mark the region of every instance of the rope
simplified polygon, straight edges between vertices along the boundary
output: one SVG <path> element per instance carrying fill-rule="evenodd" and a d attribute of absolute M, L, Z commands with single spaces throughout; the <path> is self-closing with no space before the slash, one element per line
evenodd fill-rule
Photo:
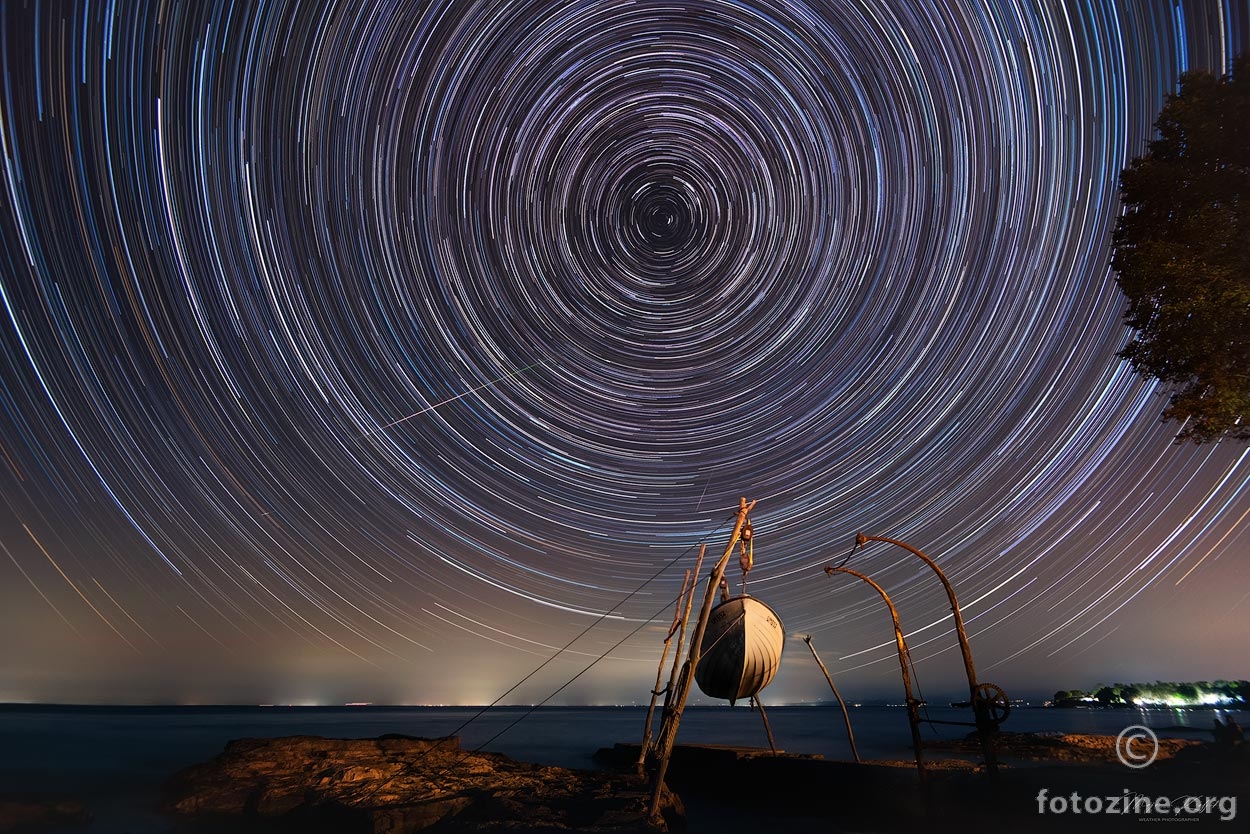
<path fill-rule="evenodd" d="M 929 714 L 927 700 L 923 694 L 915 664 L 911 654 L 910 646 L 906 648 L 907 661 L 911 669 L 911 676 L 915 684 L 917 696 L 924 714 L 924 724 L 931 732 L 936 737 L 940 735 Z"/>
<path fill-rule="evenodd" d="M 497 705 L 506 697 L 529 680 L 617 610 L 693 550 L 695 545 L 692 544 L 645 580 L 530 672 L 491 702 L 480 709 L 451 732 L 447 737 L 455 736 Z M 457 759 L 434 775 L 440 776 L 473 753 L 480 752 L 484 746 L 495 741 L 574 682 L 626 641 L 638 633 L 641 629 L 655 621 L 670 605 L 680 601 L 680 593 L 677 600 L 671 600 L 649 618 L 640 622 L 636 628 L 596 658 L 584 668 L 515 720 L 486 741 L 471 751 L 465 752 Z M 412 772 L 421 761 L 440 745 L 434 743 L 424 751 L 388 782 L 400 778 Z M 387 784 L 383 781 L 359 797 L 359 801 L 367 800 Z M 725 529 L 726 521 L 708 536 L 713 536 Z M 736 512 L 727 518 L 735 518 Z"/>
<path fill-rule="evenodd" d="M 642 622 L 632 631 L 592 661 L 575 675 L 553 691 L 545 698 L 520 716 L 493 736 L 476 747 L 472 752 L 479 752 L 487 745 L 493 742 L 541 707 L 583 675 L 617 648 L 635 635 L 644 627 L 648 625 L 667 609 L 672 602 L 668 602 L 649 619 Z M 680 601 L 681 595 L 675 601 Z"/>
<path fill-rule="evenodd" d="M 662 567 L 594 621 L 529 673 L 490 703 L 482 708 L 449 734 L 454 736 L 471 724 L 526 682 L 567 650 L 580 639 L 603 622 L 609 616 L 683 558 L 695 548 L 693 544 Z M 649 624 L 672 603 L 670 602 L 649 619 L 644 621 L 624 639 L 631 637 L 644 626 Z M 544 699 L 544 703 L 586 671 L 585 669 Z M 621 644 L 618 642 L 593 662 L 592 666 Z M 721 527 L 713 531 L 712 536 L 725 528 L 723 522 Z"/>
<path fill-rule="evenodd" d="M 839 568 L 845 567 L 848 563 L 860 545 L 857 540 L 845 557 L 837 566 Z"/>

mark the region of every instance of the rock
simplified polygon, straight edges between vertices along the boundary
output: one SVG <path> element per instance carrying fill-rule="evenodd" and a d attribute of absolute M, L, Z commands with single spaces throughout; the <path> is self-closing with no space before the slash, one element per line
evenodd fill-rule
<path fill-rule="evenodd" d="M 304 737 L 234 740 L 214 760 L 182 770 L 166 784 L 164 810 L 185 820 L 253 825 L 267 822 L 304 833 L 320 831 L 404 834 L 439 825 L 439 831 L 563 831 L 618 832 L 668 829 L 663 819 L 647 826 L 649 793 L 645 785 L 632 775 L 560 768 L 518 762 L 502 754 L 462 751 L 458 738 L 432 739 L 390 736 L 373 739 L 335 739 Z M 666 790 L 661 809 L 665 818 L 673 822 L 684 816 L 678 798 Z"/>

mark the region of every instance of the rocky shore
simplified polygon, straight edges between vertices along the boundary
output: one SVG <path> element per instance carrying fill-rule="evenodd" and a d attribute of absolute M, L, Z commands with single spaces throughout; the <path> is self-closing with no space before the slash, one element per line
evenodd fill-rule
<path fill-rule="evenodd" d="M 1127 768 L 1115 755 L 1115 736 L 1006 733 L 997 735 L 998 773 L 986 772 L 975 737 L 933 745 L 925 752 L 925 778 L 919 778 L 914 761 L 838 762 L 811 755 L 773 755 L 767 750 L 711 745 L 677 745 L 667 781 L 681 796 L 665 791 L 660 821 L 648 823 L 649 787 L 635 775 L 636 744 L 605 749 L 596 757 L 603 770 L 583 771 L 518 762 L 504 755 L 463 750 L 456 738 L 426 739 L 392 735 L 369 739 L 334 739 L 306 736 L 231 741 L 219 756 L 176 773 L 165 785 L 163 807 L 171 834 L 272 834 L 452 832 L 628 832 L 683 831 L 687 834 L 741 834 L 764 831 L 834 834 L 965 832 L 988 823 L 1015 832 L 1145 831 L 1152 821 L 1187 822 L 1186 830 L 1242 830 L 1250 810 L 1250 746 L 1161 738 L 1158 758 L 1144 769 Z M 75 803 L 0 802 L 0 831 L 122 833 L 91 826 L 88 810 Z M 1127 807 L 1128 799 L 1168 799 L 1172 806 Z"/>
<path fill-rule="evenodd" d="M 601 832 L 663 831 L 682 816 L 680 802 L 666 791 L 659 820 L 652 826 L 647 821 L 649 791 L 632 775 L 601 771 L 580 771 L 518 762 L 502 754 L 464 751 L 457 738 L 429 739 L 387 735 L 376 739 L 333 739 L 305 736 L 232 741 L 215 759 L 180 771 L 167 784 L 164 808 L 186 831 L 238 831 L 241 824 L 256 830 L 382 834 L 416 832 L 437 826 L 438 831 L 471 832 L 494 831 L 523 832 L 556 831 Z"/>

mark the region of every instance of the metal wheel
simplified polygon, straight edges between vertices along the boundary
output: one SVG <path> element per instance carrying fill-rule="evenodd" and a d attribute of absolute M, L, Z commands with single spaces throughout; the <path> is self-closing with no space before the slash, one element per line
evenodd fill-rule
<path fill-rule="evenodd" d="M 1003 689 L 993 683 L 979 683 L 974 692 L 974 710 L 980 722 L 983 716 L 985 721 L 996 727 L 1004 721 L 1010 712 L 1010 703 Z"/>

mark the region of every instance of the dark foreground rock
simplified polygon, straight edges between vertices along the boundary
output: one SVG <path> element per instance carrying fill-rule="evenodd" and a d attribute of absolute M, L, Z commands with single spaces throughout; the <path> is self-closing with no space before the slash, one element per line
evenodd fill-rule
<path fill-rule="evenodd" d="M 1038 834 L 1123 831 L 1138 834 L 1159 828 L 1159 823 L 1181 823 L 1187 830 L 1243 831 L 1250 812 L 1250 746 L 1227 748 L 1204 742 L 1162 740 L 1158 759 L 1140 770 L 1124 766 L 1115 755 L 1115 736 L 1005 736 L 998 739 L 1001 765 L 992 775 L 981 762 L 925 756 L 925 779 L 919 778 L 914 761 L 832 761 L 810 756 L 773 756 L 767 751 L 704 745 L 677 746 L 669 770 L 669 784 L 681 794 L 687 808 L 691 834 L 770 831 L 834 834 L 967 834 L 981 830 Z M 626 766 L 637 758 L 637 745 L 619 745 L 597 754 L 605 765 Z M 972 741 L 949 746 L 977 757 L 980 746 Z"/>
<path fill-rule="evenodd" d="M 1001 732 L 994 735 L 994 746 L 999 756 L 1009 761 L 1015 759 L 1027 761 L 1081 763 L 1112 763 L 1116 761 L 1117 736 L 1068 733 L 1019 733 Z M 1199 740 L 1168 738 L 1160 738 L 1155 741 L 1157 762 L 1170 759 L 1187 749 L 1204 749 L 1211 746 Z M 926 743 L 927 748 L 978 755 L 982 750 L 979 738 L 973 733 L 963 738 Z"/>
<path fill-rule="evenodd" d="M 708 745 L 677 746 L 669 771 L 669 783 L 688 803 L 688 819 L 671 794 L 667 806 L 669 823 L 681 820 L 687 834 L 745 834 L 765 831 L 876 834 L 966 834 L 981 828 L 1035 834 L 1126 831 L 1140 834 L 1162 822 L 1183 823 L 1187 830 L 1242 831 L 1250 808 L 1250 747 L 1223 748 L 1209 743 L 1166 745 L 1158 760 L 1143 769 L 1127 768 L 1114 755 L 1114 737 L 1021 736 L 999 738 L 1002 765 L 993 776 L 978 761 L 926 758 L 926 779 L 920 780 L 913 761 L 852 763 Z M 646 830 L 647 791 L 632 773 L 638 747 L 622 745 L 602 752 L 601 763 L 624 771 L 578 771 L 520 763 L 502 755 L 464 752 L 456 741 L 394 737 L 349 741 L 305 737 L 232 742 L 219 758 L 179 773 L 170 785 L 166 806 L 187 834 L 246 834 L 338 832 L 629 832 Z"/>
<path fill-rule="evenodd" d="M 502 754 L 462 751 L 457 737 L 433 740 L 390 735 L 375 739 L 335 739 L 303 737 L 234 740 L 214 760 L 182 770 L 166 786 L 164 807 L 187 831 L 276 831 L 394 834 L 427 830 L 443 832 L 541 832 L 550 831 L 625 832 L 666 830 L 667 824 L 681 819 L 683 811 L 676 796 L 666 792 L 660 821 L 651 827 L 647 821 L 648 790 L 630 774 L 574 770 L 518 762 Z"/>
<path fill-rule="evenodd" d="M 81 803 L 68 801 L 45 801 L 10 799 L 0 799 L 0 832 L 21 831 L 36 831 L 42 828 L 77 826 L 86 826 L 92 818 Z"/>

